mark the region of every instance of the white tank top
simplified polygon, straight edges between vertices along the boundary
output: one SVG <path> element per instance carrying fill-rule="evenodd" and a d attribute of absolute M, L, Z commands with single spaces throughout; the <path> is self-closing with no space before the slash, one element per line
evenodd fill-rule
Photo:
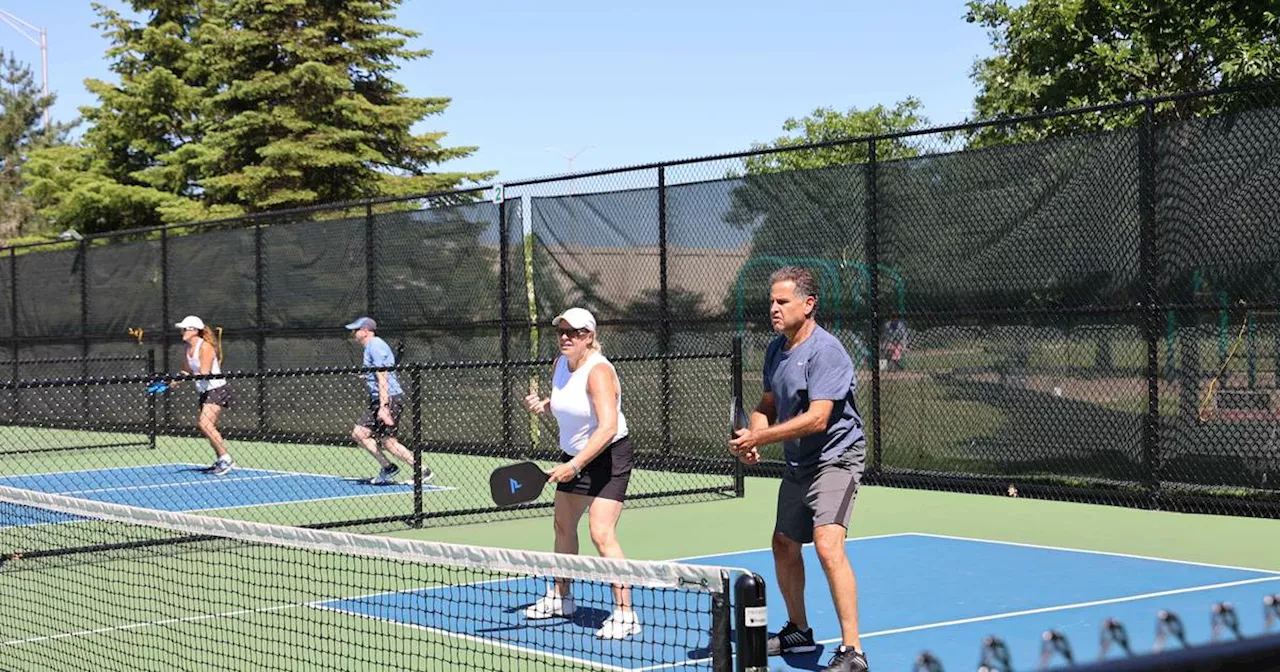
<path fill-rule="evenodd" d="M 553 373 L 551 400 L 551 410 L 558 424 L 561 450 L 570 455 L 577 455 L 587 444 L 590 436 L 598 428 L 598 420 L 586 388 L 590 372 L 595 365 L 602 364 L 613 370 L 613 366 L 599 353 L 592 353 L 576 371 L 569 371 L 567 359 L 563 357 L 558 358 Z M 617 430 L 609 444 L 628 435 L 627 423 L 621 409 L 621 389 L 617 401 Z"/>
<path fill-rule="evenodd" d="M 188 348 L 187 364 L 193 375 L 200 375 L 201 366 L 200 359 L 200 350 L 205 344 L 205 340 L 201 338 L 196 340 L 194 348 Z M 198 391 L 203 392 L 221 387 L 226 384 L 225 379 L 208 379 L 194 381 Z M 219 359 L 215 351 L 210 374 L 221 374 Z"/>

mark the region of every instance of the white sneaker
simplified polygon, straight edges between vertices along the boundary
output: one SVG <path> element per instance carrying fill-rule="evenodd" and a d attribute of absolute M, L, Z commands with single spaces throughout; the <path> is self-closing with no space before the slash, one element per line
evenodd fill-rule
<path fill-rule="evenodd" d="M 229 454 L 223 458 L 219 458 L 214 464 L 211 473 L 215 475 L 224 475 L 230 471 L 236 464 Z"/>
<path fill-rule="evenodd" d="M 638 615 L 632 610 L 615 609 L 610 617 L 606 619 L 602 626 L 596 633 L 596 638 L 612 640 L 620 640 L 640 633 L 642 629 Z"/>
<path fill-rule="evenodd" d="M 553 587 L 533 604 L 526 608 L 525 615 L 526 619 L 534 620 L 550 618 L 554 616 L 570 617 L 576 612 L 576 605 L 572 595 L 561 596 L 555 593 L 555 588 Z"/>
<path fill-rule="evenodd" d="M 395 479 L 399 471 L 399 467 L 395 464 L 392 464 L 380 470 L 379 474 L 371 479 L 369 483 L 376 485 L 383 485 L 395 483 Z"/>

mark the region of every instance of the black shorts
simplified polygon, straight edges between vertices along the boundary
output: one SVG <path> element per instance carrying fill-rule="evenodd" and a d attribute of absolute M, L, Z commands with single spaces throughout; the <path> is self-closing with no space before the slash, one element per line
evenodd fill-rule
<path fill-rule="evenodd" d="M 233 401 L 230 386 L 224 385 L 200 393 L 198 405 L 201 409 L 206 404 L 215 404 L 225 409 L 230 407 Z"/>
<path fill-rule="evenodd" d="M 402 395 L 390 395 L 389 400 L 389 408 L 392 419 L 395 425 L 391 426 L 386 425 L 377 417 L 380 406 L 379 397 L 371 397 L 367 409 L 357 422 L 358 426 L 369 428 L 374 436 L 380 438 L 391 438 L 395 436 L 400 423 L 400 419 L 403 408 L 403 400 Z"/>
<path fill-rule="evenodd" d="M 557 484 L 557 491 L 612 500 L 620 502 L 624 501 L 634 461 L 633 449 L 629 436 L 617 440 L 608 446 L 581 470 L 577 478 Z M 565 463 L 571 459 L 570 455 L 562 453 L 560 462 Z"/>

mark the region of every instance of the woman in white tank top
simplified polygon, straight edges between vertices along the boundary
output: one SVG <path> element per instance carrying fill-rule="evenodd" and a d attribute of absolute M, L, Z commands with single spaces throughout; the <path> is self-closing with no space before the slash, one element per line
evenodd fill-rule
<path fill-rule="evenodd" d="M 209 442 L 215 453 L 215 462 L 206 470 L 216 475 L 226 474 L 234 467 L 235 462 L 227 450 L 217 425 L 221 412 L 232 404 L 232 399 L 227 381 L 221 378 L 195 380 L 194 384 L 199 394 L 199 412 L 198 427 Z M 221 368 L 217 350 L 217 344 L 212 331 L 199 317 L 192 315 L 174 325 L 182 331 L 182 338 L 186 346 L 183 372 L 188 375 L 221 374 Z"/>
<path fill-rule="evenodd" d="M 551 412 L 557 421 L 562 462 L 547 473 L 550 481 L 558 484 L 554 504 L 555 552 L 575 555 L 579 549 L 577 530 L 581 516 L 588 510 L 592 541 L 602 557 L 624 558 L 615 532 L 633 465 L 633 453 L 623 412 L 619 379 L 611 363 L 601 353 L 594 316 L 584 308 L 570 308 L 554 319 L 560 353 L 553 368 L 551 397 L 545 399 L 534 393 L 525 398 L 526 408 L 535 413 Z M 629 587 L 614 585 L 615 609 L 595 634 L 601 639 L 624 639 L 642 631 L 641 623 L 631 605 Z M 527 619 L 571 617 L 576 609 L 569 580 L 556 579 L 546 594 L 525 610 Z"/>

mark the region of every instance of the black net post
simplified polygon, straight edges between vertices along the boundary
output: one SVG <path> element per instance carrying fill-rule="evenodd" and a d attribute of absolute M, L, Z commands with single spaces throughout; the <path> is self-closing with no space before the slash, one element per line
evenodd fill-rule
<path fill-rule="evenodd" d="M 735 621 L 737 635 L 736 666 L 737 672 L 763 672 L 767 671 L 767 637 L 766 588 L 763 578 L 754 573 L 740 575 L 734 585 Z"/>
<path fill-rule="evenodd" d="M 657 171 L 657 206 L 658 228 L 659 278 L 659 327 L 660 351 L 664 358 L 660 361 L 661 421 L 662 443 L 664 453 L 668 453 L 672 450 L 671 429 L 671 394 L 670 363 L 666 356 L 670 354 L 671 334 L 668 294 L 669 290 L 668 253 L 668 226 L 666 200 L 666 172 L 664 166 L 658 166 Z"/>
<path fill-rule="evenodd" d="M 1158 250 L 1154 176 L 1156 167 L 1154 128 L 1154 105 L 1148 101 L 1139 133 L 1139 165 L 1140 265 L 1144 288 L 1144 332 L 1146 347 L 1147 410 L 1144 418 L 1142 444 L 1143 465 L 1142 472 L 1152 507 L 1159 507 L 1159 378 L 1158 345 L 1161 309 L 1157 283 L 1158 271 L 1156 267 Z"/>
<path fill-rule="evenodd" d="M 147 425 L 148 447 L 152 449 L 156 449 L 157 423 L 157 406 L 155 394 L 147 394 L 147 401 L 148 416 Z M 155 353 L 154 349 L 148 349 L 147 354 L 147 365 L 148 383 L 156 381 L 156 368 Z"/>
<path fill-rule="evenodd" d="M 878 291 L 879 263 L 878 217 L 878 181 L 876 141 L 873 137 L 868 142 L 868 160 L 866 164 L 867 218 L 865 245 L 867 264 L 871 270 L 868 279 L 868 348 L 870 352 L 871 388 L 871 436 L 872 452 L 869 476 L 876 477 L 882 470 L 881 393 L 881 383 L 879 365 L 880 345 L 879 341 L 880 321 Z"/>

